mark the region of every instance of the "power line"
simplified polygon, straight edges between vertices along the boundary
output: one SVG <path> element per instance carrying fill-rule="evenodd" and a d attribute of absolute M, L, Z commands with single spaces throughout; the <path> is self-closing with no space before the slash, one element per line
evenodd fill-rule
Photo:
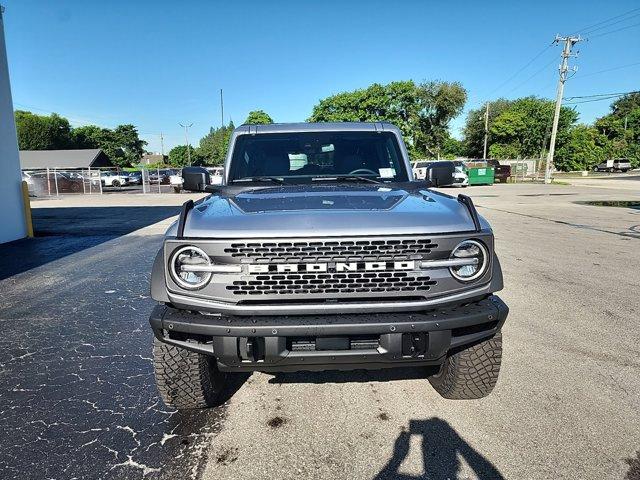
<path fill-rule="evenodd" d="M 638 93 L 638 91 L 630 91 L 628 92 L 618 92 L 602 94 L 586 95 L 582 96 L 564 97 L 563 100 L 568 100 L 566 101 L 577 99 L 582 99 L 599 97 L 606 96 L 621 96 L 629 94 Z"/>
<path fill-rule="evenodd" d="M 636 63 L 622 65 L 620 66 L 610 68 L 598 71 L 585 74 L 581 74 L 580 73 L 579 78 L 583 78 L 599 74 L 617 70 L 633 66 L 640 65 L 640 62 L 634 62 Z"/>
<path fill-rule="evenodd" d="M 556 58 L 553 58 L 553 59 L 526 79 L 508 92 L 506 93 L 511 93 L 518 89 L 525 84 L 545 70 L 553 63 L 556 62 Z"/>
<path fill-rule="evenodd" d="M 523 71 L 544 54 L 547 50 L 551 48 L 552 44 L 547 46 L 537 54 L 523 66 L 519 69 L 512 75 L 508 79 L 503 82 L 497 87 L 487 94 L 487 96 L 491 96 L 494 93 L 499 90 L 505 85 L 507 84 L 516 77 Z"/>
<path fill-rule="evenodd" d="M 591 35 L 592 33 L 602 29 L 605 29 L 613 26 L 627 21 L 633 18 L 640 16 L 640 13 L 637 13 L 637 14 L 627 17 L 612 23 L 596 28 L 592 29 L 585 33 L 585 35 Z"/>
<path fill-rule="evenodd" d="M 629 25 L 615 30 L 602 33 L 599 34 L 588 38 L 589 40 L 603 36 L 615 33 L 631 28 L 638 26 L 640 26 L 640 22 L 635 24 Z"/>
<path fill-rule="evenodd" d="M 587 34 L 593 27 L 597 27 L 606 23 L 610 22 L 611 20 L 615 20 L 640 10 L 640 8 L 637 8 L 630 10 L 621 14 L 614 16 L 589 26 L 581 28 L 576 30 L 572 35 L 579 33 Z"/>

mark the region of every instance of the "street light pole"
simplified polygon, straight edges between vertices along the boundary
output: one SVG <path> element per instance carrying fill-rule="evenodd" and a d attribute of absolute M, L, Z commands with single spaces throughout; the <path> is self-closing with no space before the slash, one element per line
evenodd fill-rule
<path fill-rule="evenodd" d="M 188 128 L 189 128 L 194 124 L 192 123 L 188 125 L 184 125 L 180 123 L 179 125 L 185 129 L 185 139 L 187 147 L 188 163 L 190 167 L 191 165 L 190 145 L 189 143 L 188 136 Z"/>

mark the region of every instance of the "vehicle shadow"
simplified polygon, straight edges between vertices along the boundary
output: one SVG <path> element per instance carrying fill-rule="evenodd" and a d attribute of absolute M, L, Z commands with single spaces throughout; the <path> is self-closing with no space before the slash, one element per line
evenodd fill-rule
<path fill-rule="evenodd" d="M 116 206 L 108 207 L 32 208 L 35 238 L 18 240 L 0 245 L 0 280 L 13 276 L 66 256 L 97 245 L 179 214 L 181 206 Z"/>
<path fill-rule="evenodd" d="M 353 383 L 376 382 L 384 382 L 401 380 L 424 379 L 431 375 L 437 373 L 437 367 L 409 367 L 405 368 L 394 368 L 375 370 L 359 370 L 339 371 L 335 370 L 329 371 L 307 372 L 308 371 L 280 373 L 270 373 L 274 376 L 269 379 L 269 383 L 274 384 L 303 383 L 320 384 L 325 383 Z"/>
<path fill-rule="evenodd" d="M 395 442 L 393 456 L 381 471 L 374 478 L 378 480 L 394 479 L 407 480 L 425 479 L 436 480 L 454 479 L 459 477 L 461 466 L 460 457 L 462 457 L 479 479 L 505 479 L 498 470 L 491 462 L 472 447 L 444 420 L 435 417 L 425 420 L 410 420 L 409 429 L 401 432 Z M 424 471 L 421 475 L 409 475 L 400 473 L 400 466 L 409 453 L 411 435 L 417 435 L 421 437 L 421 442 Z"/>

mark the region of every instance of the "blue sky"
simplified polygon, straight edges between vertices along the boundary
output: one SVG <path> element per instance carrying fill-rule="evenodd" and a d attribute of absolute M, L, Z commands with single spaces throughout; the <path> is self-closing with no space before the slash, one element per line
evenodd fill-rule
<path fill-rule="evenodd" d="M 184 141 L 184 132 L 177 123 L 193 123 L 189 139 L 195 144 L 211 127 L 220 125 L 219 88 L 225 89 L 225 122 L 231 118 L 238 126 L 252 109 L 264 109 L 278 122 L 306 120 L 317 100 L 337 92 L 403 79 L 460 81 L 469 92 L 468 109 L 496 97 L 514 98 L 533 94 L 554 99 L 560 47 L 546 48 L 557 33 L 570 33 L 639 7 L 638 0 L 601 2 L 591 1 L 482 2 L 386 1 L 250 1 L 235 2 L 91 1 L 0 0 L 5 7 L 4 20 L 14 104 L 16 108 L 42 113 L 54 111 L 70 119 L 74 125 L 93 123 L 109 127 L 125 122 L 137 125 L 150 150 L 160 151 L 159 132 L 164 132 L 165 150 Z M 597 34 L 640 23 L 640 9 L 629 19 L 597 31 L 590 41 L 579 44 L 578 73 L 567 84 L 565 96 L 587 95 L 640 89 L 640 25 L 596 38 Z M 609 101 L 579 104 L 580 121 L 589 122 L 608 111 Z M 453 121 L 452 130 L 457 136 L 465 114 Z M 509 79 L 537 55 L 541 54 L 515 78 Z"/>

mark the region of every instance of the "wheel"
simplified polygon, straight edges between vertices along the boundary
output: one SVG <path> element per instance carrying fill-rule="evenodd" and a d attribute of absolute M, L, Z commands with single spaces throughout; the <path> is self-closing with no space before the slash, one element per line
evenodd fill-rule
<path fill-rule="evenodd" d="M 614 173 L 615 169 L 613 168 L 609 168 L 609 170 L 607 170 L 611 173 Z"/>
<path fill-rule="evenodd" d="M 116 187 L 116 188 L 121 186 L 121 182 L 118 180 L 113 180 L 111 185 L 112 187 Z"/>
<path fill-rule="evenodd" d="M 72 182 L 70 186 L 71 191 L 75 193 L 79 192 L 81 189 L 81 184 L 78 182 Z"/>
<path fill-rule="evenodd" d="M 217 369 L 215 358 L 210 356 L 169 345 L 154 337 L 153 355 L 154 370 L 157 388 L 161 397 L 166 405 L 180 410 L 205 408 L 218 405 L 217 401 L 221 395 L 226 381 L 226 375 Z"/>
<path fill-rule="evenodd" d="M 174 192 L 176 193 L 180 193 L 181 191 L 181 187 L 175 186 L 174 188 Z"/>
<path fill-rule="evenodd" d="M 433 387 L 444 399 L 478 399 L 487 396 L 495 387 L 498 377 L 501 363 L 502 351 L 502 337 L 500 331 L 495 336 L 464 350 L 455 353 L 447 357 L 440 370 L 436 375 L 429 377 L 429 381 Z"/>

